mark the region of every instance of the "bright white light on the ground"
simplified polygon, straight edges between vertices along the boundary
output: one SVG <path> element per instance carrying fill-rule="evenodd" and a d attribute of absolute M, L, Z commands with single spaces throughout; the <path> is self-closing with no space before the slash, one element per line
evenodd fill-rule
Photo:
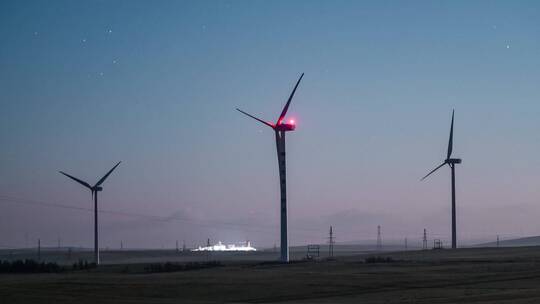
<path fill-rule="evenodd" d="M 251 242 L 248 242 L 244 244 L 238 246 L 234 244 L 226 245 L 222 244 L 220 240 L 216 245 L 214 245 L 203 247 L 200 246 L 196 249 L 191 250 L 194 251 L 256 251 L 256 248 L 252 247 L 250 243 Z"/>

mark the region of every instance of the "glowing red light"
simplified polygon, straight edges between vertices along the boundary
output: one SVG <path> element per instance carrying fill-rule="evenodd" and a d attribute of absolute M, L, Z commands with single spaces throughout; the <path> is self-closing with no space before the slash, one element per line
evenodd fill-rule
<path fill-rule="evenodd" d="M 290 122 L 291 125 L 294 125 L 295 124 L 295 120 L 293 119 L 291 119 Z"/>

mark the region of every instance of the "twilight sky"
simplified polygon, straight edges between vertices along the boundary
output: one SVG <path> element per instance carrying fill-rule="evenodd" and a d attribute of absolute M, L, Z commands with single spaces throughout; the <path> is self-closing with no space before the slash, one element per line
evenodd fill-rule
<path fill-rule="evenodd" d="M 423 227 L 433 237 L 450 239 L 450 169 L 444 168 L 422 183 L 418 180 L 445 158 L 452 107 L 456 109 L 454 156 L 464 158 L 457 170 L 458 241 L 463 242 L 540 234 L 540 119 L 540 3 L 536 1 L 76 1 L 0 1 L 0 247 L 33 245 L 38 236 L 44 245 L 55 245 L 60 237 L 64 245 L 91 246 L 93 234 L 90 192 L 56 172 L 61 169 L 93 184 L 120 159 L 122 163 L 105 183 L 100 198 L 100 226 L 102 247 L 118 247 L 121 239 L 129 247 L 173 247 L 175 240 L 185 240 L 188 246 L 205 243 L 207 237 L 228 242 L 251 240 L 255 246 L 270 246 L 279 242 L 279 182 L 273 131 L 235 111 L 235 106 L 268 120 L 275 120 L 300 73 L 306 72 L 288 114 L 297 121 L 297 130 L 287 135 L 290 242 L 296 244 L 324 242 L 329 225 L 333 225 L 338 241 L 374 240 L 378 223 L 382 226 L 384 240 L 408 238 L 410 245 L 420 241 Z"/>

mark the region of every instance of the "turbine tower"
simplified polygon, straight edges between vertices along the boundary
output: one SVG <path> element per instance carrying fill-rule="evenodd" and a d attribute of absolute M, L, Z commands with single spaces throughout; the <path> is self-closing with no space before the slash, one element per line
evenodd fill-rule
<path fill-rule="evenodd" d="M 281 199 L 280 203 L 281 209 L 280 216 L 281 214 L 281 248 L 280 246 L 281 253 L 280 258 L 282 262 L 289 262 L 288 234 L 287 229 L 287 206 L 286 183 L 286 164 L 285 141 L 285 135 L 287 131 L 295 131 L 295 121 L 292 119 L 287 122 L 284 119 L 288 110 L 289 106 L 297 88 L 305 73 L 302 73 L 296 84 L 275 124 L 264 121 L 237 108 L 238 111 L 272 128 L 275 133 L 277 153 L 279 169 L 280 183 L 280 193 Z"/>
<path fill-rule="evenodd" d="M 93 186 L 92 186 L 86 182 L 81 180 L 66 173 L 62 171 L 58 171 L 62 174 L 84 186 L 90 190 L 94 201 L 94 256 L 96 265 L 100 264 L 99 250 L 98 241 L 98 204 L 97 206 L 98 198 L 98 192 L 103 190 L 101 185 L 107 178 L 116 168 L 121 162 L 119 162 L 111 169 Z"/>
<path fill-rule="evenodd" d="M 454 109 L 452 115 L 451 126 L 448 147 L 447 154 L 446 158 L 443 163 L 434 169 L 430 172 L 424 177 L 421 179 L 423 180 L 436 171 L 440 168 L 447 164 L 451 169 L 451 180 L 452 202 L 452 247 L 453 249 L 457 248 L 456 231 L 456 207 L 455 184 L 455 165 L 459 164 L 463 161 L 458 158 L 451 158 L 453 147 L 453 136 L 454 114 Z"/>

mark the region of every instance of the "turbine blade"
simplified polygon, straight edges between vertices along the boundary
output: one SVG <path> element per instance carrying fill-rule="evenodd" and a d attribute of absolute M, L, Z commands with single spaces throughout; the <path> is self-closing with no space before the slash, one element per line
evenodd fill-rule
<path fill-rule="evenodd" d="M 421 179 L 421 181 L 422 181 L 428 177 L 430 175 L 446 164 L 448 163 L 446 161 L 444 162 L 440 165 L 434 169 Z"/>
<path fill-rule="evenodd" d="M 291 101 L 299 84 L 302 79 L 304 75 L 304 73 L 302 73 L 295 86 L 290 96 L 281 113 L 281 114 L 278 119 L 276 125 L 279 125 L 284 118 L 287 112 Z"/>
<path fill-rule="evenodd" d="M 274 125 L 263 120 L 258 118 L 243 111 L 237 108 L 236 107 L 237 111 L 238 111 L 258 121 L 272 128 L 276 127 Z"/>
<path fill-rule="evenodd" d="M 58 172 L 77 182 L 86 187 L 90 189 L 92 189 L 92 188 L 88 183 L 77 178 L 66 173 L 62 171 L 60 171 Z"/>
<path fill-rule="evenodd" d="M 453 134 L 454 116 L 454 109 L 452 113 L 451 127 L 449 139 L 448 149 L 447 154 L 447 158 L 448 160 L 451 156 L 453 148 Z"/>
<path fill-rule="evenodd" d="M 107 174 L 102 177 L 95 185 L 94 187 L 100 186 L 107 178 L 115 169 L 121 162 L 120 160 L 112 169 L 107 172 Z"/>

